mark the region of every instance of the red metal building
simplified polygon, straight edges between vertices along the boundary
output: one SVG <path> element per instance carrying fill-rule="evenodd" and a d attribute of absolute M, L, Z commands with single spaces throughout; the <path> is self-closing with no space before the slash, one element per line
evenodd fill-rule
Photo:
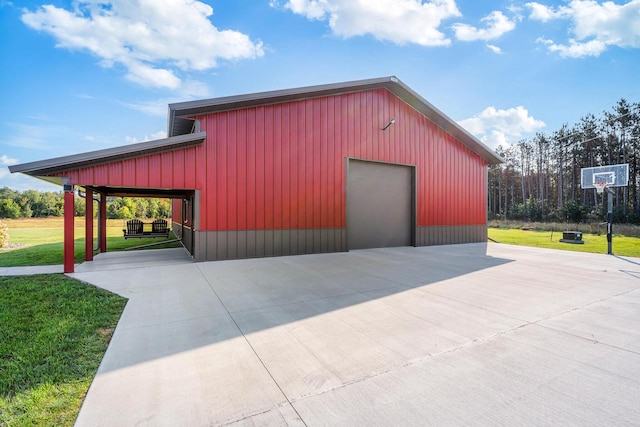
<path fill-rule="evenodd" d="M 352 249 L 392 246 L 415 246 L 486 241 L 487 165 L 501 162 L 497 155 L 395 77 L 368 80 L 171 104 L 169 108 L 168 138 L 118 148 L 13 166 L 11 172 L 21 172 L 66 185 L 67 191 L 77 187 L 105 196 L 120 195 L 169 197 L 174 199 L 173 229 L 197 261 L 341 251 Z"/>

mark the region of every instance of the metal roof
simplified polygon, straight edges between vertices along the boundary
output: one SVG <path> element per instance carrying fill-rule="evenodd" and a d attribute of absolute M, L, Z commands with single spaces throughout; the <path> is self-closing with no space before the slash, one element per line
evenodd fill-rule
<path fill-rule="evenodd" d="M 206 132 L 197 132 L 199 133 L 188 134 L 111 148 L 44 160 L 10 166 L 9 169 L 11 173 L 19 172 L 34 176 L 46 175 L 89 166 L 120 160 L 137 157 L 177 149 L 184 148 L 202 143 L 206 137 Z"/>
<path fill-rule="evenodd" d="M 170 135 L 178 135 L 190 126 L 190 122 L 194 117 L 211 113 L 300 100 L 305 99 L 337 95 L 347 93 L 374 90 L 382 88 L 387 89 L 430 120 L 445 131 L 453 136 L 484 159 L 490 164 L 497 164 L 502 163 L 503 159 L 487 146 L 426 100 L 394 76 L 297 88 L 231 96 L 169 104 L 168 131 Z"/>
<path fill-rule="evenodd" d="M 380 78 L 256 93 L 169 104 L 168 129 L 170 137 L 162 139 L 50 159 L 9 166 L 9 170 L 13 173 L 19 172 L 40 177 L 89 166 L 171 150 L 183 148 L 202 143 L 206 137 L 206 132 L 199 132 L 199 124 L 193 119 L 197 116 L 218 112 L 327 96 L 385 88 L 461 142 L 484 159 L 490 164 L 497 164 L 503 161 L 497 154 L 455 122 L 395 77 L 391 76 Z"/>

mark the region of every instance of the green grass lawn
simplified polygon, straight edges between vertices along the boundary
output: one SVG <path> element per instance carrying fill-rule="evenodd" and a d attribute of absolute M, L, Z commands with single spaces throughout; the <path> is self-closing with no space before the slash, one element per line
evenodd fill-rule
<path fill-rule="evenodd" d="M 488 234 L 489 238 L 499 243 L 574 251 L 607 254 L 607 242 L 605 234 L 601 235 L 583 233 L 584 244 L 573 244 L 558 242 L 562 237 L 562 231 L 554 231 L 552 236 L 552 231 L 526 230 L 511 228 L 488 228 Z M 612 242 L 613 253 L 620 256 L 640 257 L 640 238 L 623 236 L 614 234 Z"/>
<path fill-rule="evenodd" d="M 18 248 L 0 251 L 0 267 L 39 265 L 54 265 L 63 263 L 63 218 L 43 218 L 41 219 L 31 219 L 3 220 L 9 228 L 10 244 L 27 245 Z M 147 243 L 160 242 L 164 239 L 158 238 L 134 239 L 124 240 L 122 230 L 125 226 L 125 220 L 107 220 L 107 250 L 112 251 L 117 251 Z M 74 230 L 75 236 L 75 260 L 78 264 L 84 260 L 84 218 L 76 218 Z M 152 248 L 180 247 L 180 243 L 169 243 Z M 171 233 L 169 239 L 176 238 Z M 97 230 L 93 234 L 97 239 Z"/>
<path fill-rule="evenodd" d="M 24 277 L 0 277 L 0 385 L 0 426 L 71 426 L 74 422 L 85 395 L 100 363 L 114 329 L 126 303 L 124 298 L 60 275 L 40 275 Z"/>

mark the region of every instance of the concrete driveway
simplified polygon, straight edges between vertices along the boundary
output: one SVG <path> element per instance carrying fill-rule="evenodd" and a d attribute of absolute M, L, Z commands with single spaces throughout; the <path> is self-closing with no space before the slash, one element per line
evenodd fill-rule
<path fill-rule="evenodd" d="M 78 267 L 74 277 L 130 298 L 77 420 L 77 426 L 344 425 L 640 425 L 640 260 L 493 244 L 470 244 L 433 247 L 366 250 L 341 253 L 192 264 L 180 249 L 104 254 Z"/>

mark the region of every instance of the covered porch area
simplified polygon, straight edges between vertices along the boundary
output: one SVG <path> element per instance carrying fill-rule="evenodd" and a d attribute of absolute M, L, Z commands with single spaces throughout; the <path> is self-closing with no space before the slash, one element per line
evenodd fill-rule
<path fill-rule="evenodd" d="M 83 196 L 86 204 L 84 227 L 85 248 L 84 261 L 92 261 L 95 253 L 107 253 L 107 199 L 113 197 L 165 198 L 172 200 L 172 226 L 174 233 L 191 255 L 195 257 L 195 240 L 198 224 L 199 176 L 198 164 L 202 156 L 202 144 L 206 137 L 205 131 L 187 134 L 135 144 L 11 166 L 9 170 L 13 173 L 20 172 L 62 186 L 64 194 L 64 273 L 74 273 L 74 210 L 75 197 Z M 94 218 L 94 203 L 98 204 L 98 216 Z M 94 221 L 98 221 L 97 236 L 94 237 Z M 94 238 L 97 237 L 97 244 L 94 248 Z"/>
<path fill-rule="evenodd" d="M 87 186 L 65 186 L 64 203 L 64 273 L 74 272 L 74 243 L 75 239 L 74 216 L 75 197 L 80 196 L 84 198 L 85 202 L 84 235 L 84 261 L 93 261 L 95 253 L 107 253 L 107 199 L 114 197 L 149 198 L 159 198 L 170 199 L 173 206 L 179 206 L 181 210 L 179 214 L 173 213 L 173 232 L 190 256 L 194 257 L 194 237 L 195 229 L 192 225 L 195 221 L 193 209 L 188 208 L 194 204 L 196 190 L 181 190 L 142 188 L 127 188 L 100 186 Z M 94 204 L 97 204 L 97 217 L 94 217 Z M 97 222 L 97 234 L 96 229 L 94 222 Z M 141 246 L 145 246 L 141 240 Z"/>

